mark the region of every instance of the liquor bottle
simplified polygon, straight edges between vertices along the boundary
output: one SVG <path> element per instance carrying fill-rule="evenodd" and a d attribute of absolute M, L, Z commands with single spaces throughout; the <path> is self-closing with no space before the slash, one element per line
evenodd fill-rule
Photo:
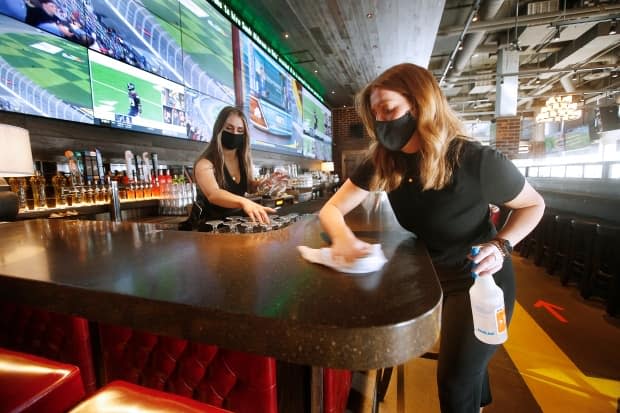
<path fill-rule="evenodd" d="M 35 170 L 35 175 L 30 178 L 30 182 L 33 195 L 34 204 L 34 208 L 44 208 L 48 205 L 46 204 L 45 183 L 45 178 L 41 174 L 40 170 Z"/>
<path fill-rule="evenodd" d="M 159 175 L 158 177 L 157 172 L 156 170 L 153 174 L 152 180 L 151 195 L 154 198 L 159 198 L 160 194 L 160 188 Z"/>
<path fill-rule="evenodd" d="M 504 343 L 507 339 L 507 328 L 504 297 L 503 291 L 497 286 L 492 275 L 479 276 L 472 272 L 475 277 L 475 281 L 473 285 L 469 290 L 475 336 L 484 343 L 497 345 Z M 474 257 L 479 251 L 479 247 L 473 247 L 471 253 Z"/>
<path fill-rule="evenodd" d="M 152 196 L 152 186 L 150 182 L 145 182 L 143 186 L 144 194 L 144 198 L 151 198 Z"/>
<path fill-rule="evenodd" d="M 91 204 L 95 203 L 94 189 L 93 188 L 92 181 L 88 180 L 87 185 L 85 192 L 85 196 L 84 201 L 87 204 Z"/>
<path fill-rule="evenodd" d="M 25 178 L 21 177 L 9 177 L 8 182 L 12 191 L 16 193 L 18 197 L 19 206 L 19 210 L 22 211 L 27 208 L 27 198 L 26 194 L 27 190 L 27 183 Z"/>
<path fill-rule="evenodd" d="M 63 173 L 58 170 L 56 174 L 52 178 L 52 185 L 54 192 L 54 196 L 56 200 L 56 206 L 62 206 L 66 205 L 66 196 L 65 192 L 66 192 L 67 181 Z"/>
<path fill-rule="evenodd" d="M 140 180 L 136 183 L 135 188 L 135 198 L 138 199 L 143 199 L 144 197 L 144 186 L 142 181 Z"/>

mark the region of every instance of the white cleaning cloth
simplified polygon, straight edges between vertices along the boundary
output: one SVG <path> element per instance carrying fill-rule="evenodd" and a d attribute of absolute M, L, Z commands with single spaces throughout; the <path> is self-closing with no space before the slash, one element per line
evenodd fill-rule
<path fill-rule="evenodd" d="M 387 260 L 381 248 L 381 244 L 372 244 L 370 253 L 366 256 L 355 260 L 351 262 L 346 262 L 340 256 L 333 260 L 331 252 L 331 248 L 327 247 L 315 249 L 304 246 L 298 246 L 297 248 L 304 259 L 310 262 L 325 265 L 334 269 L 340 272 L 360 274 L 374 272 L 380 269 Z"/>

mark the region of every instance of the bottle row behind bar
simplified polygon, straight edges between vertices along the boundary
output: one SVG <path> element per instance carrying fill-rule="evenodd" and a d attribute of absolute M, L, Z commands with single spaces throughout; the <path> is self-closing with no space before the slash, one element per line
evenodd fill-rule
<path fill-rule="evenodd" d="M 172 175 L 170 169 L 158 165 L 157 154 L 150 155 L 146 152 L 140 157 L 134 157 L 130 150 L 125 153 L 125 170 L 111 170 L 111 165 L 106 171 L 98 150 L 74 152 L 67 149 L 65 156 L 67 163 L 54 163 L 54 171 L 49 171 L 49 163 L 35 162 L 35 175 L 27 178 L 21 177 L 12 177 L 8 179 L 11 190 L 18 195 L 20 213 L 58 208 L 79 207 L 100 204 L 109 204 L 111 199 L 111 181 L 118 181 L 120 202 L 147 199 L 159 199 L 159 214 L 164 215 L 186 215 L 188 207 L 193 203 L 196 193 L 195 185 L 191 182 L 184 168 L 182 176 Z"/>

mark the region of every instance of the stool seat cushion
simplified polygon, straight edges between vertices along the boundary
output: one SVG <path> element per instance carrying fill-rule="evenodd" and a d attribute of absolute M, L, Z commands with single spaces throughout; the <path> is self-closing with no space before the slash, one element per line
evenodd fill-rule
<path fill-rule="evenodd" d="M 49 413 L 64 412 L 79 402 L 86 395 L 78 367 L 23 353 L 7 350 L 0 347 L 0 412 L 44 412 Z"/>
<path fill-rule="evenodd" d="M 230 411 L 202 403 L 189 398 L 148 388 L 138 385 L 122 381 L 113 381 L 72 409 L 69 413 L 115 413 L 132 411 L 146 413 L 162 412 L 187 413 L 231 413 Z"/>

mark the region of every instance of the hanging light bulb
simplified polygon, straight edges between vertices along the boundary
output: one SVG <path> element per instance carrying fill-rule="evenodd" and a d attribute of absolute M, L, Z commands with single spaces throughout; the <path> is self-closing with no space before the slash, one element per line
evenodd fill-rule
<path fill-rule="evenodd" d="M 555 41 L 559 41 L 561 37 L 560 34 L 560 28 L 558 27 L 556 27 L 553 40 Z"/>
<path fill-rule="evenodd" d="M 613 35 L 617 34 L 617 19 L 614 18 L 612 21 L 610 26 L 609 35 Z"/>

